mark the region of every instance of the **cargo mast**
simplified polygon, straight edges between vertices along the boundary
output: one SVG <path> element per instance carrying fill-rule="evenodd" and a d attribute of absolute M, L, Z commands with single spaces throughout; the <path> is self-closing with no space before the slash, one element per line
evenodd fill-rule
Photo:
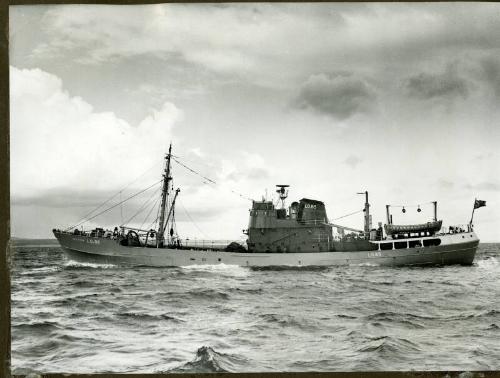
<path fill-rule="evenodd" d="M 164 241 L 164 235 L 165 225 L 164 227 L 165 219 L 165 215 L 167 204 L 169 187 L 169 183 L 172 178 L 170 175 L 170 164 L 172 144 L 170 144 L 169 151 L 165 158 L 165 168 L 163 176 L 163 182 L 161 202 L 160 213 L 160 218 L 158 230 L 157 235 L 157 247 L 163 247 Z"/>
<path fill-rule="evenodd" d="M 365 203 L 364 210 L 363 210 L 365 214 L 364 215 L 364 229 L 365 235 L 369 235 L 370 231 L 370 216 L 369 211 L 370 205 L 368 199 L 368 191 L 364 191 L 366 192 L 359 192 L 356 194 L 364 194 L 365 196 Z"/>

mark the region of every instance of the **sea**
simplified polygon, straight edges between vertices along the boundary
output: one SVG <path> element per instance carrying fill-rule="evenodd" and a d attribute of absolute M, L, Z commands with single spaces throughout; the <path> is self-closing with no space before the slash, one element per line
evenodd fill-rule
<path fill-rule="evenodd" d="M 347 267 L 254 269 L 228 265 L 198 266 L 174 268 L 131 267 L 77 263 L 66 258 L 55 240 L 14 240 L 11 247 L 11 296 L 12 374 L 75 373 L 156 373 L 342 371 L 500 370 L 500 244 L 480 244 L 473 266 L 405 267 L 351 266 Z"/>

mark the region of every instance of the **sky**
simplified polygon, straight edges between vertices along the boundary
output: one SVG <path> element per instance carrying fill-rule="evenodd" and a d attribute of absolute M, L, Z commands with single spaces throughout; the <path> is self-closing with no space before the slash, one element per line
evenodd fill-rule
<path fill-rule="evenodd" d="M 288 203 L 305 197 L 324 201 L 330 221 L 362 229 L 363 214 L 336 219 L 363 208 L 364 197 L 356 193 L 368 190 L 374 224 L 385 221 L 385 204 L 391 204 L 395 224 L 428 222 L 433 217 L 430 201 L 438 201 L 438 217 L 447 225 L 468 224 L 475 198 L 487 201 L 487 207 L 476 210 L 474 221 L 476 233 L 483 242 L 500 242 L 500 38 L 500 3 L 233 3 L 225 4 L 85 5 L 10 6 L 10 86 L 11 234 L 16 237 L 49 238 L 53 228 L 68 228 L 109 198 L 112 210 L 81 225 L 85 228 L 115 226 L 131 219 L 127 224 L 146 227 L 155 216 L 159 184 L 120 206 L 117 202 L 160 181 L 164 154 L 171 142 L 177 159 L 200 174 L 196 175 L 174 161 L 172 166 L 175 188 L 180 188 L 176 209 L 177 227 L 181 238 L 240 240 L 247 225 L 251 199 L 276 199 L 275 184 L 290 184 Z"/>

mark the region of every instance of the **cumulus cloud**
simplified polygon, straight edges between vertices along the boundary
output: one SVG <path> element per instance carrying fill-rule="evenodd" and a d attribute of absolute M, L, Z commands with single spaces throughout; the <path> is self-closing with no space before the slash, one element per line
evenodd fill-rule
<path fill-rule="evenodd" d="M 261 155 L 254 153 L 250 153 L 246 151 L 242 151 L 235 156 L 233 160 L 222 159 L 222 169 L 218 172 L 218 176 L 221 180 L 237 182 L 266 179 L 270 176 L 270 171 Z"/>
<path fill-rule="evenodd" d="M 351 167 L 353 169 L 355 169 L 358 164 L 363 160 L 359 158 L 360 157 L 353 155 L 349 155 L 344 161 L 344 163 Z"/>
<path fill-rule="evenodd" d="M 482 191 L 500 191 L 500 184 L 496 182 L 489 181 L 485 181 L 477 184 L 467 184 L 464 186 L 468 189 Z"/>
<path fill-rule="evenodd" d="M 441 188 L 447 190 L 449 190 L 453 188 L 454 187 L 454 183 L 447 179 L 441 178 L 437 181 L 437 185 Z"/>
<path fill-rule="evenodd" d="M 461 97 L 466 98 L 469 92 L 468 80 L 459 75 L 456 64 L 449 64 L 443 73 L 429 73 L 423 72 L 409 78 L 406 83 L 406 87 L 409 95 L 416 98 L 421 99 L 444 98 L 453 99 L 460 96 Z"/>
<path fill-rule="evenodd" d="M 372 107 L 376 98 L 375 90 L 366 80 L 353 74 L 349 73 L 331 74 L 322 73 L 309 76 L 307 81 L 302 84 L 298 95 L 294 102 L 295 106 L 302 109 L 310 109 L 320 113 L 326 114 L 340 120 L 347 119 L 355 114 L 369 111 Z"/>
<path fill-rule="evenodd" d="M 500 60 L 495 57 L 484 58 L 481 62 L 481 66 L 484 80 L 487 84 L 491 86 L 496 96 L 496 97 L 500 98 Z"/>
<path fill-rule="evenodd" d="M 91 188 L 97 190 L 105 190 L 114 189 L 118 185 L 129 182 L 156 162 L 160 162 L 172 138 L 172 127 L 182 116 L 182 112 L 172 103 L 164 103 L 161 109 L 156 109 L 135 127 L 115 116 L 113 112 L 94 112 L 92 106 L 81 98 L 72 96 L 64 90 L 62 81 L 56 76 L 38 69 L 19 69 L 11 66 L 10 73 L 11 118 L 10 122 L 11 168 L 11 192 L 13 196 L 22 196 L 28 193 L 34 193 L 53 188 Z"/>

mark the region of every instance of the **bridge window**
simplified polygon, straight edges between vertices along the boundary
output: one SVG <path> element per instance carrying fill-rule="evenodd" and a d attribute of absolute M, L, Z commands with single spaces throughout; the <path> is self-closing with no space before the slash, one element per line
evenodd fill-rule
<path fill-rule="evenodd" d="M 409 243 L 409 247 L 411 248 L 415 248 L 422 247 L 421 241 L 419 240 L 411 240 Z"/>
<path fill-rule="evenodd" d="M 383 243 L 380 243 L 380 249 L 383 250 L 392 250 L 393 248 L 393 243 L 391 242 L 387 242 Z"/>
<path fill-rule="evenodd" d="M 395 249 L 406 249 L 407 247 L 407 243 L 406 241 L 404 242 L 396 242 L 394 243 L 395 247 Z"/>

